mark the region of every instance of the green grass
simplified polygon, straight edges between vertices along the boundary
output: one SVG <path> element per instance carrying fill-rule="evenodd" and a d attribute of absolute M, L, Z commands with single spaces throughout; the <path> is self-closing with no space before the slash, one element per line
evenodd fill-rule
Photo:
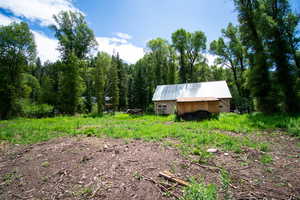
<path fill-rule="evenodd" d="M 263 155 L 262 155 L 260 159 L 261 163 L 265 165 L 269 164 L 273 162 L 273 159 L 271 155 L 265 154 Z"/>
<path fill-rule="evenodd" d="M 192 181 L 191 185 L 185 188 L 183 196 L 180 200 L 216 200 L 217 198 L 217 189 L 216 185 L 212 184 L 207 185 L 203 183 L 197 183 L 196 181 Z"/>
<path fill-rule="evenodd" d="M 204 157 L 209 156 L 204 153 L 206 147 L 215 147 L 240 153 L 243 146 L 257 148 L 263 151 L 268 151 L 268 144 L 260 142 L 253 141 L 249 136 L 257 131 L 277 129 L 285 129 L 293 135 L 298 135 L 300 128 L 299 126 L 300 118 L 284 116 L 265 116 L 259 113 L 239 115 L 230 113 L 225 114 L 221 114 L 219 118 L 200 122 L 174 122 L 174 116 L 157 116 L 153 115 L 135 116 L 131 116 L 127 114 L 118 114 L 114 116 L 106 115 L 102 117 L 96 118 L 86 116 L 70 117 L 61 117 L 37 119 L 29 119 L 21 118 L 13 120 L 4 121 L 0 121 L 0 140 L 4 140 L 13 143 L 26 144 L 30 144 L 48 140 L 52 138 L 63 136 L 85 135 L 101 137 L 121 138 L 128 139 L 161 140 L 165 138 L 174 138 L 184 143 L 180 147 L 183 151 L 200 155 Z M 226 131 L 243 133 L 243 137 L 238 137 L 227 134 Z"/>

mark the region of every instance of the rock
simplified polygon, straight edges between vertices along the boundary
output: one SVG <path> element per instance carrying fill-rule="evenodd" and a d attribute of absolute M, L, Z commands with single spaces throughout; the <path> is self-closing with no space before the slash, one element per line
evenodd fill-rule
<path fill-rule="evenodd" d="M 228 153 L 224 153 L 225 157 L 226 156 L 230 155 Z"/>
<path fill-rule="evenodd" d="M 212 153 L 217 153 L 218 151 L 218 149 L 212 148 L 211 148 L 207 150 L 207 152 Z"/>

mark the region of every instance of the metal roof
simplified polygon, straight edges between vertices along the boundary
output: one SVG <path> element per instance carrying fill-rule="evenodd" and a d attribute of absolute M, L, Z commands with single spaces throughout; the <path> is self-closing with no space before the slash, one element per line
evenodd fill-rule
<path fill-rule="evenodd" d="M 175 100 L 178 98 L 187 97 L 204 97 L 225 98 L 232 98 L 231 94 L 227 85 L 226 81 L 211 81 L 213 82 L 209 82 L 189 83 L 185 84 L 163 85 L 159 85 L 156 89 L 152 99 L 154 101 Z"/>
<path fill-rule="evenodd" d="M 182 98 L 177 98 L 176 101 L 179 102 L 199 102 L 214 101 L 218 101 L 220 100 L 214 97 L 180 97 Z"/>

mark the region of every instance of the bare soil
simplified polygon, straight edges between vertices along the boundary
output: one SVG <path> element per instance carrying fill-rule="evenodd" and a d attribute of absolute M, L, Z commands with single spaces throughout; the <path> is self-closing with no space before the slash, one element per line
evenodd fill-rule
<path fill-rule="evenodd" d="M 58 138 L 50 141 L 32 145 L 18 145 L 2 144 L 0 150 L 0 199 L 90 199 L 107 199 L 112 200 L 123 199 L 154 200 L 175 199 L 181 196 L 183 188 L 158 176 L 159 172 L 167 170 L 173 173 L 177 177 L 187 181 L 191 178 L 202 179 L 207 183 L 217 184 L 221 200 L 224 195 L 222 189 L 220 177 L 220 167 L 226 168 L 232 179 L 229 190 L 230 196 L 234 199 L 300 199 L 300 148 L 296 145 L 299 140 L 287 136 L 271 137 L 264 135 L 263 137 L 273 143 L 270 153 L 273 157 L 273 163 L 263 165 L 260 161 L 260 157 L 265 153 L 249 148 L 245 148 L 243 153 L 238 154 L 230 152 L 219 152 L 204 164 L 193 163 L 197 156 L 184 157 L 179 150 L 171 146 L 158 142 L 148 142 L 140 140 L 105 139 L 104 138 L 84 137 Z M 179 141 L 169 140 L 174 143 Z"/>

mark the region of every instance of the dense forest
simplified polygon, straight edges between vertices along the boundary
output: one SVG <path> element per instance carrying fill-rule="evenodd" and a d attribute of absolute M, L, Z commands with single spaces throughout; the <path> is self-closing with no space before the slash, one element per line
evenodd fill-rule
<path fill-rule="evenodd" d="M 205 33 L 201 31 L 189 32 L 183 29 L 175 30 L 168 39 L 156 38 L 148 41 L 145 56 L 134 64 L 128 64 L 121 59 L 117 51 L 113 56 L 103 52 L 96 52 L 97 43 L 93 32 L 81 13 L 63 12 L 54 17 L 57 24 L 50 26 L 59 42 L 60 61 L 42 63 L 36 55 L 36 47 L 33 36 L 27 24 L 22 22 L 0 27 L 0 120 L 18 116 L 33 117 L 41 117 L 59 114 L 93 113 L 101 116 L 105 110 L 122 111 L 128 108 L 141 108 L 147 112 L 153 112 L 152 96 L 157 85 L 220 80 L 226 80 L 233 96 L 232 107 L 240 112 L 260 111 L 268 114 L 276 112 L 297 113 L 300 109 L 300 48 L 299 23 L 300 15 L 292 11 L 288 0 L 234 0 L 235 7 L 238 14 L 239 25 L 230 24 L 221 30 L 223 36 L 213 41 L 208 45 Z M 214 66 L 209 66 L 205 56 L 208 53 L 218 56 Z"/>

